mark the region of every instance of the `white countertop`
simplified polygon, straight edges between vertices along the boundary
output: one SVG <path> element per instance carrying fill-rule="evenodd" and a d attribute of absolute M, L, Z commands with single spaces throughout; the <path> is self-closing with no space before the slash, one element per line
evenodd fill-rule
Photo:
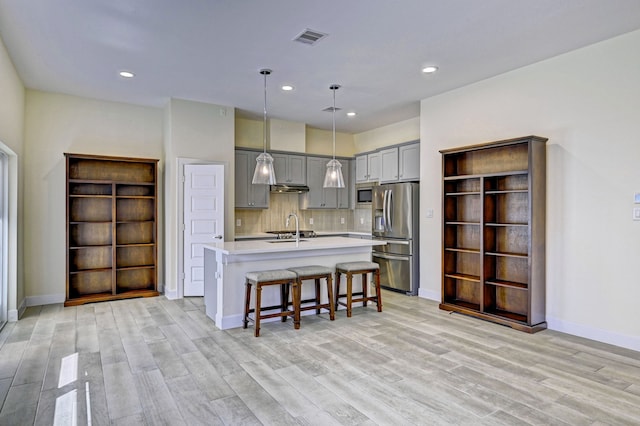
<path fill-rule="evenodd" d="M 317 237 L 338 236 L 344 235 L 355 236 L 360 236 L 364 237 L 371 236 L 371 232 L 344 231 L 315 231 Z M 264 239 L 275 238 L 275 234 L 265 233 L 255 233 L 251 234 L 236 234 L 234 238 L 238 241 L 240 240 L 259 239 Z M 296 233 L 293 230 L 292 233 Z"/>
<path fill-rule="evenodd" d="M 260 253 L 275 253 L 294 252 L 359 247 L 370 247 L 378 245 L 385 245 L 384 241 L 366 239 L 342 237 L 324 237 L 320 238 L 302 238 L 297 248 L 294 240 L 255 240 L 215 243 L 205 245 L 205 248 L 217 251 L 227 255 L 257 254 Z"/>

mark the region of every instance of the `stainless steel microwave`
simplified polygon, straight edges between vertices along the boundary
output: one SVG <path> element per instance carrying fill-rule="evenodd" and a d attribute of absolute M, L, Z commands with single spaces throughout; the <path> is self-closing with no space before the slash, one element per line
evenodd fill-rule
<path fill-rule="evenodd" d="M 368 183 L 366 184 L 358 184 L 356 187 L 356 204 L 362 206 L 371 205 L 373 198 L 373 185 Z"/>

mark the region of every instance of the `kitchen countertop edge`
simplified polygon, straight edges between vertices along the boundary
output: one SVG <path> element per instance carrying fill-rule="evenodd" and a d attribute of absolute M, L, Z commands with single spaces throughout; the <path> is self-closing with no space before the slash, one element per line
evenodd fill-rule
<path fill-rule="evenodd" d="M 384 241 L 356 238 L 342 237 L 305 238 L 296 248 L 295 240 L 269 240 L 251 240 L 206 244 L 205 248 L 220 252 L 226 255 L 231 255 L 252 254 L 320 250 L 335 249 L 357 247 L 372 247 L 378 245 L 385 245 Z"/>

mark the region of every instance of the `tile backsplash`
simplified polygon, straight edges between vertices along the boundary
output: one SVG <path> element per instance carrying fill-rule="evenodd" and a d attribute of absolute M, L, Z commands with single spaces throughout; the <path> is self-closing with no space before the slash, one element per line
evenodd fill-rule
<path fill-rule="evenodd" d="M 236 226 L 239 219 L 241 225 L 235 227 L 235 233 L 240 235 L 259 233 L 276 230 L 295 229 L 295 225 L 291 223 L 288 229 L 286 225 L 286 217 L 292 212 L 298 215 L 300 222 L 300 229 L 319 231 L 342 231 L 371 232 L 371 207 L 351 209 L 336 209 L 300 210 L 299 205 L 299 195 L 292 193 L 271 193 L 269 209 L 235 209 Z"/>

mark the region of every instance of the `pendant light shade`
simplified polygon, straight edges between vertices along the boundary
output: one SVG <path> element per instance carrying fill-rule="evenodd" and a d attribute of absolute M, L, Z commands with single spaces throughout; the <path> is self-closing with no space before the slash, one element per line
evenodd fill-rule
<path fill-rule="evenodd" d="M 345 186 L 344 180 L 342 172 L 342 166 L 340 162 L 335 159 L 331 159 L 327 164 L 325 177 L 323 187 L 328 188 L 344 188 Z"/>
<path fill-rule="evenodd" d="M 266 82 L 267 76 L 271 74 L 271 69 L 263 69 L 259 71 L 264 77 L 264 103 L 263 126 L 263 152 L 256 159 L 256 164 L 252 180 L 252 184 L 259 184 L 272 185 L 276 184 L 276 178 L 273 163 L 273 157 L 266 152 L 267 140 L 267 87 Z"/>
<path fill-rule="evenodd" d="M 335 145 L 336 141 L 335 118 L 336 107 L 335 106 L 335 92 L 340 86 L 336 84 L 329 86 L 333 93 L 332 121 L 333 125 L 332 131 L 333 141 L 333 158 L 327 164 L 323 187 L 328 188 L 344 188 L 345 186 L 342 170 L 342 166 L 340 162 L 335 159 Z"/>

